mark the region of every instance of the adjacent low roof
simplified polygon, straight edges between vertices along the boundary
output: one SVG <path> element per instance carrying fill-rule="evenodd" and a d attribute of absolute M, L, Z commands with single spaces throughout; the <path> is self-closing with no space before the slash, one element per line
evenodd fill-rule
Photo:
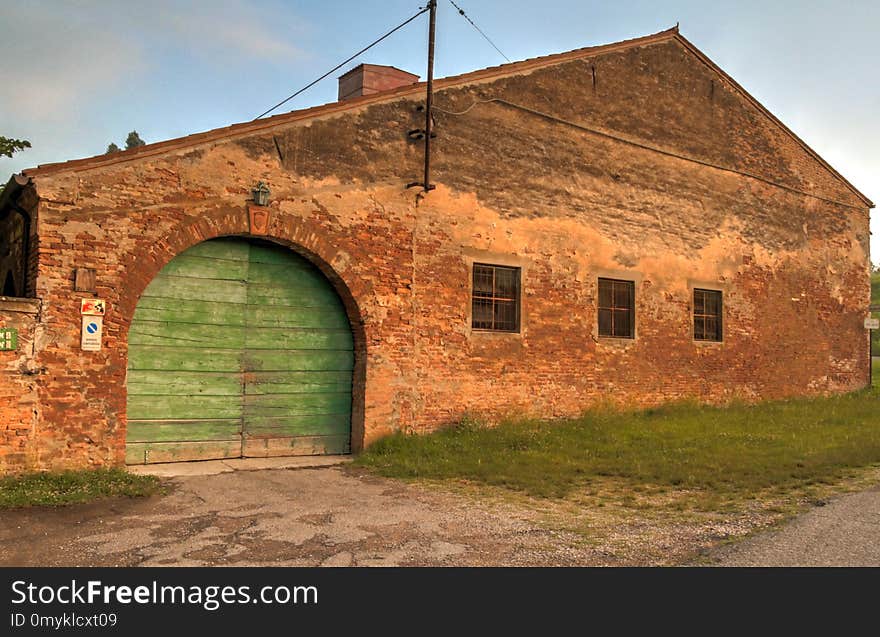
<path fill-rule="evenodd" d="M 398 88 L 260 119 L 228 126 L 110 154 L 43 165 L 22 171 L 24 175 L 31 177 L 66 171 L 86 170 L 168 152 L 216 140 L 253 134 L 293 122 L 334 114 L 401 97 L 420 94 L 425 91 L 425 82 L 419 82 Z M 735 81 L 683 36 L 676 27 L 650 35 L 609 44 L 587 47 L 487 68 L 434 81 L 435 90 L 511 75 L 602 54 L 669 41 L 676 41 L 719 76 L 744 98 L 770 119 L 824 167 L 847 186 L 868 207 L 875 207 L 870 199 L 862 193 Z"/>

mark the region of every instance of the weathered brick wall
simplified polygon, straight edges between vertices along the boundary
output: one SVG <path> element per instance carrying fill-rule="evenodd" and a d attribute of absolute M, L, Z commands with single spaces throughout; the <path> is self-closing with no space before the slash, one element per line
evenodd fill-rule
<path fill-rule="evenodd" d="M 40 411 L 37 387 L 39 372 L 35 357 L 42 330 L 38 327 L 40 303 L 36 300 L 0 297 L 0 328 L 15 329 L 18 334 L 18 347 L 13 351 L 0 351 L 0 474 L 38 467 L 43 440 L 38 439 L 38 427 Z"/>
<path fill-rule="evenodd" d="M 272 187 L 270 238 L 312 258 L 337 285 L 355 328 L 357 363 L 353 447 L 397 429 L 426 430 L 454 421 L 467 411 L 494 418 L 507 414 L 572 415 L 600 401 L 650 404 L 686 397 L 714 402 L 736 397 L 752 400 L 856 389 L 867 382 L 867 335 L 860 325 L 868 299 L 868 209 L 851 190 L 676 40 L 439 91 L 433 180 L 438 188 L 425 196 L 403 185 L 421 178 L 422 146 L 406 135 L 420 124 L 417 94 L 305 121 L 283 122 L 266 133 L 236 135 L 113 164 L 33 173 L 40 200 L 37 296 L 43 299 L 41 322 L 46 344 L 39 352 L 39 467 L 123 462 L 127 330 L 140 293 L 165 263 L 190 245 L 215 236 L 248 234 L 248 191 L 260 179 Z M 475 260 L 523 267 L 522 333 L 476 333 L 469 328 L 470 265 Z M 596 277 L 610 275 L 637 281 L 637 339 L 630 341 L 599 339 L 596 326 Z M 73 292 L 73 271 L 79 266 L 98 270 L 98 295 L 109 301 L 102 352 L 79 351 L 79 294 Z M 691 337 L 691 290 L 696 284 L 725 291 L 725 341 L 720 344 L 696 344 Z M 583 125 L 651 146 L 652 150 L 581 130 Z M 497 102 L 472 103 L 497 98 L 557 117 L 553 120 Z"/>

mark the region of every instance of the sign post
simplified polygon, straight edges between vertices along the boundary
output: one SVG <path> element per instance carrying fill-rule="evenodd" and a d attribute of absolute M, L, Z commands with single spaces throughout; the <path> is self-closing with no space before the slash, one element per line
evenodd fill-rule
<path fill-rule="evenodd" d="M 870 317 L 865 319 L 864 326 L 869 332 L 869 382 L 868 386 L 869 388 L 873 387 L 873 336 L 872 331 L 880 329 L 880 319 Z"/>

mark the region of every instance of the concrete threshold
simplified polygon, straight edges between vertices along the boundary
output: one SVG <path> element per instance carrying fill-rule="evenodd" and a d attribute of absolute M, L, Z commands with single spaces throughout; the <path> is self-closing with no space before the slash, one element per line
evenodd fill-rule
<path fill-rule="evenodd" d="M 160 477 L 180 477 L 213 475 L 237 471 L 253 471 L 273 469 L 295 469 L 318 468 L 335 466 L 351 462 L 354 457 L 350 455 L 335 455 L 331 456 L 311 456 L 256 458 L 247 458 L 152 464 L 131 466 L 127 467 L 129 472 L 140 475 L 150 475 Z"/>

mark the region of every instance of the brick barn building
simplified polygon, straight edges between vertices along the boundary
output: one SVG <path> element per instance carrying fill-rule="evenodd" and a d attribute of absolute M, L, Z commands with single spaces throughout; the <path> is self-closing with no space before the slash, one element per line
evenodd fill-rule
<path fill-rule="evenodd" d="M 869 301 L 869 200 L 674 29 L 646 37 L 499 66 L 435 82 L 432 191 L 406 187 L 422 178 L 425 87 L 416 77 L 391 67 L 363 65 L 340 78 L 341 101 L 112 154 L 38 167 L 11 178 L 0 196 L 0 329 L 0 472 L 228 457 L 354 452 L 390 431 L 428 431 L 472 414 L 492 420 L 518 413 L 550 418 L 574 415 L 601 401 L 646 405 L 687 398 L 710 402 L 768 399 L 858 390 L 868 379 L 868 335 L 862 324 Z M 268 206 L 256 205 L 254 190 L 260 181 L 270 187 Z M 83 315 L 83 301 L 105 300 L 102 308 Z"/>

